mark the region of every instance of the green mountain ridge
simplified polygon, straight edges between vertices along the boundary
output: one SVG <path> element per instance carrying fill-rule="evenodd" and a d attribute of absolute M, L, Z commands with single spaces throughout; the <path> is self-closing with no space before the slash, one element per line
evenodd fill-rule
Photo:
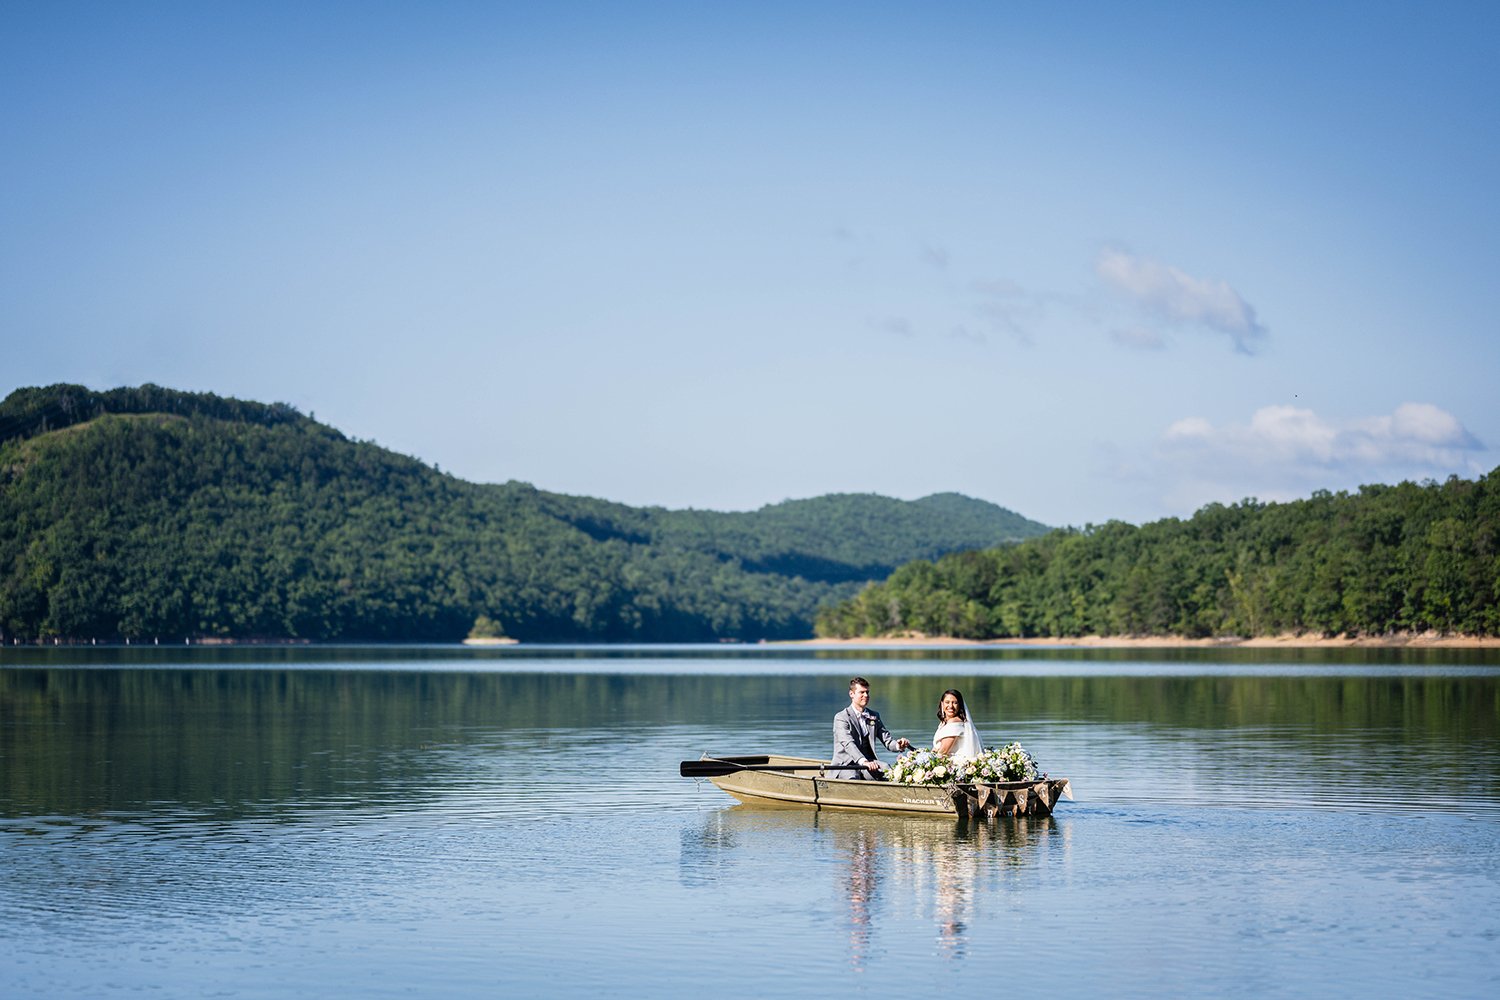
<path fill-rule="evenodd" d="M 396 641 L 453 640 L 486 614 L 517 639 L 567 641 L 684 641 L 807 637 L 818 608 L 843 600 L 906 562 L 1038 536 L 1050 529 L 995 505 L 950 493 L 907 502 L 869 494 L 838 494 L 774 504 L 752 512 L 669 510 L 547 492 L 525 483 L 470 484 L 368 442 L 357 441 L 288 407 L 145 386 L 96 392 L 74 384 L 16 390 L 0 404 L 0 634 L 9 639 L 197 637 Z"/>
<path fill-rule="evenodd" d="M 1146 635 L 1194 638 L 1262 636 L 1295 633 L 1356 636 L 1430 633 L 1500 636 L 1500 468 L 1471 481 L 1454 476 L 1441 483 L 1363 486 L 1357 493 L 1319 491 L 1305 500 L 1271 504 L 1250 500 L 1232 505 L 1209 504 L 1187 520 L 1170 518 L 1137 527 L 1120 522 L 1057 531 L 1010 546 L 913 561 L 848 601 L 819 612 L 818 634 L 833 637 L 866 637 L 910 633 L 973 639 Z"/>

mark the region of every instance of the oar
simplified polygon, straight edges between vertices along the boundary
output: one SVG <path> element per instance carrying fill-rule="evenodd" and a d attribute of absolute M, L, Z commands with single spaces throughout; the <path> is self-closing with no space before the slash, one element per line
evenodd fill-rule
<path fill-rule="evenodd" d="M 862 765 L 835 766 L 822 764 L 814 765 L 805 765 L 741 764 L 730 761 L 714 760 L 681 761 L 679 774 L 684 777 L 701 778 L 710 778 L 745 771 L 838 771 L 867 770 Z"/>

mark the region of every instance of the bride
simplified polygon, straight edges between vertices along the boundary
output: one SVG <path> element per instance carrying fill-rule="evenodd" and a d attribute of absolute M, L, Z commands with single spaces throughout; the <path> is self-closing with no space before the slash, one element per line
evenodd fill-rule
<path fill-rule="evenodd" d="M 950 688 L 942 694 L 937 715 L 940 722 L 933 739 L 933 750 L 946 754 L 961 762 L 977 757 L 982 751 L 981 741 L 973 723 L 969 720 L 962 693 Z"/>

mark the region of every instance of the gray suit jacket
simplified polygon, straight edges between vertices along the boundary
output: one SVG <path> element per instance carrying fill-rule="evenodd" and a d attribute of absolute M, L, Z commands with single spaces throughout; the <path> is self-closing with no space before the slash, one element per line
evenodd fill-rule
<path fill-rule="evenodd" d="M 864 760 L 876 760 L 874 740 L 879 739 L 891 752 L 899 751 L 897 740 L 884 725 L 875 711 L 867 709 L 863 714 L 870 720 L 862 719 L 852 705 L 836 715 L 833 720 L 834 746 L 831 765 L 856 764 Z M 831 772 L 832 777 L 855 779 L 879 778 L 879 774 L 861 769 Z"/>

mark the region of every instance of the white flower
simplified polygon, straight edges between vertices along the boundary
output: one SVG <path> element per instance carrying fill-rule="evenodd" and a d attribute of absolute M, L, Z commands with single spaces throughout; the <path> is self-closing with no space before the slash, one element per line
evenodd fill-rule
<path fill-rule="evenodd" d="M 1015 742 L 1001 748 L 985 750 L 979 757 L 966 763 L 958 772 L 960 781 L 992 782 L 1012 780 L 1034 780 L 1044 776 L 1030 753 Z"/>
<path fill-rule="evenodd" d="M 907 784 L 935 784 L 945 779 L 950 780 L 957 772 L 951 757 L 926 749 L 909 751 L 900 757 L 889 770 L 888 777 L 890 781 Z"/>

